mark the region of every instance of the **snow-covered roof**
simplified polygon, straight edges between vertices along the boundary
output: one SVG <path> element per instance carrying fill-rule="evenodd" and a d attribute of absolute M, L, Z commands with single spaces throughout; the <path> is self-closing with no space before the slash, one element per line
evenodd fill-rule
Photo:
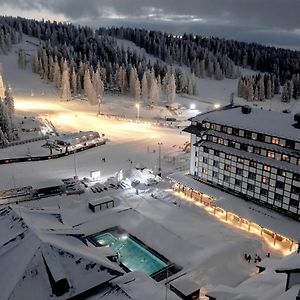
<path fill-rule="evenodd" d="M 199 123 L 206 122 L 210 122 L 218 124 L 247 130 L 260 133 L 267 134 L 274 136 L 293 140 L 300 141 L 300 129 L 296 128 L 293 126 L 296 122 L 294 120 L 294 115 L 287 113 L 271 111 L 255 108 L 251 108 L 251 112 L 247 114 L 242 113 L 241 106 L 226 106 L 226 107 L 208 112 L 200 114 L 191 119 Z"/>
<path fill-rule="evenodd" d="M 189 276 L 184 275 L 170 282 L 170 285 L 180 292 L 185 296 L 188 296 L 195 292 L 200 290 L 200 288 L 198 284 L 188 277 Z"/>
<path fill-rule="evenodd" d="M 276 267 L 276 272 L 285 272 L 296 271 L 300 272 L 300 253 L 294 253 L 286 257 L 279 262 Z"/>
<path fill-rule="evenodd" d="M 63 184 L 63 182 L 59 179 L 52 178 L 54 179 L 49 179 L 42 181 L 37 182 L 34 184 L 34 188 L 36 189 L 40 189 L 44 188 L 53 187 L 62 186 Z"/>
<path fill-rule="evenodd" d="M 160 300 L 165 299 L 166 291 L 164 285 L 160 284 L 153 279 L 149 276 L 141 272 L 136 271 L 134 272 L 128 273 L 123 276 L 116 279 L 112 281 L 112 286 L 117 286 L 131 298 L 128 299 L 139 300 Z M 167 290 L 167 296 L 168 300 L 180 300 L 180 298 L 171 291 Z"/>
<path fill-rule="evenodd" d="M 263 227 L 271 230 L 277 233 L 297 241 L 299 237 L 300 227 L 300 222 L 297 221 L 278 213 L 267 209 L 254 203 L 244 200 L 221 190 L 195 180 L 192 176 L 179 172 L 172 174 L 168 177 L 176 181 L 208 195 L 214 197 L 214 201 L 217 206 L 236 214 L 242 218 L 244 218 L 256 223 Z"/>
<path fill-rule="evenodd" d="M 47 232 L 39 229 L 39 223 L 30 222 L 31 218 L 26 218 L 27 211 L 18 208 L 19 211 L 14 211 L 10 206 L 0 210 L 0 233 L 1 238 L 0 243 L 0 263 L 2 270 L 5 270 L 6 276 L 0 276 L 1 295 L 0 299 L 10 299 L 12 294 L 17 299 L 29 299 L 68 298 L 79 294 L 123 274 L 122 269 L 108 260 L 101 252 L 97 251 L 93 248 L 88 247 L 80 240 L 76 236 L 60 234 L 56 234 L 54 229 Z M 72 287 L 61 296 L 54 296 L 49 277 L 49 270 L 54 280 L 58 281 L 65 278 L 69 282 Z"/>

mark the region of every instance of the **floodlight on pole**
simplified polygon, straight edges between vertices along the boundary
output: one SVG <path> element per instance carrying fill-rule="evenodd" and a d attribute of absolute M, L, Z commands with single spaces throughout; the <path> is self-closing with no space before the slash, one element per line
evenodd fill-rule
<path fill-rule="evenodd" d="M 158 170 L 158 175 L 161 176 L 161 147 L 163 143 L 161 142 L 158 143 L 159 149 L 159 155 Z"/>

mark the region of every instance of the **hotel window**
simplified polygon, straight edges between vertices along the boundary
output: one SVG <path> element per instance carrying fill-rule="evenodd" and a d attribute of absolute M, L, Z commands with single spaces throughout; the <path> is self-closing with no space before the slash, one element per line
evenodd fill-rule
<path fill-rule="evenodd" d="M 298 174 L 294 173 L 293 176 L 293 180 L 298 181 L 300 181 L 300 174 Z"/>
<path fill-rule="evenodd" d="M 225 133 L 227 133 L 227 127 L 225 126 L 221 126 L 221 131 Z"/>
<path fill-rule="evenodd" d="M 290 157 L 288 155 L 284 154 L 282 156 L 282 160 L 285 161 L 289 162 L 290 161 Z"/>
<path fill-rule="evenodd" d="M 237 159 L 238 164 L 239 163 L 244 163 L 244 159 L 243 159 L 239 157 Z"/>
<path fill-rule="evenodd" d="M 213 161 L 213 166 L 215 167 L 219 167 L 219 162 L 217 161 Z"/>
<path fill-rule="evenodd" d="M 206 147 L 204 147 L 203 150 L 204 153 L 209 153 L 209 149 Z"/>
<path fill-rule="evenodd" d="M 279 138 L 273 137 L 272 136 L 271 143 L 274 144 L 278 145 L 280 141 Z"/>
<path fill-rule="evenodd" d="M 239 129 L 235 128 L 232 129 L 232 134 L 238 136 L 239 134 Z"/>
<path fill-rule="evenodd" d="M 278 181 L 276 181 L 276 183 L 275 187 L 280 189 L 284 189 L 284 184 L 285 186 L 284 182 Z"/>
<path fill-rule="evenodd" d="M 219 173 L 215 171 L 213 171 L 212 175 L 213 177 L 218 179 Z"/>
<path fill-rule="evenodd" d="M 286 147 L 292 149 L 296 148 L 295 147 L 295 142 L 291 140 L 286 140 Z"/>
<path fill-rule="evenodd" d="M 228 146 L 234 148 L 235 148 L 235 144 L 236 144 L 234 141 L 230 140 L 228 142 Z"/>
<path fill-rule="evenodd" d="M 247 188 L 247 190 L 252 191 L 254 191 L 254 185 L 248 183 Z"/>
<path fill-rule="evenodd" d="M 202 168 L 202 173 L 204 174 L 208 174 L 208 169 L 206 168 Z"/>
<path fill-rule="evenodd" d="M 195 152 L 195 156 L 197 157 L 198 156 L 198 152 L 196 150 Z"/>
<path fill-rule="evenodd" d="M 243 169 L 237 168 L 236 169 L 236 173 L 237 175 L 241 175 L 242 177 L 243 173 Z"/>
<path fill-rule="evenodd" d="M 250 167 L 252 167 L 256 168 L 257 166 L 257 162 L 253 161 L 250 161 Z"/>
<path fill-rule="evenodd" d="M 271 158 L 275 158 L 275 152 L 271 151 L 268 151 L 267 153 L 267 157 Z"/>
<path fill-rule="evenodd" d="M 262 176 L 262 183 L 267 184 L 269 184 L 270 181 L 269 177 L 265 176 Z"/>
<path fill-rule="evenodd" d="M 248 150 L 248 146 L 245 144 L 241 143 L 240 148 L 242 150 L 247 151 Z"/>
<path fill-rule="evenodd" d="M 261 151 L 261 149 L 257 147 L 254 147 L 254 151 L 252 151 L 256 154 L 260 155 Z"/>
<path fill-rule="evenodd" d="M 203 163 L 208 164 L 208 158 L 204 157 L 203 158 Z"/>
<path fill-rule="evenodd" d="M 249 174 L 248 178 L 252 180 L 256 180 L 256 174 L 252 172 L 249 172 Z"/>
<path fill-rule="evenodd" d="M 274 200 L 280 202 L 284 201 L 283 200 L 283 195 L 282 195 L 275 193 Z"/>
<path fill-rule="evenodd" d="M 222 138 L 218 138 L 218 144 L 219 144 L 223 145 L 224 143 L 224 139 Z"/>
<path fill-rule="evenodd" d="M 257 136 L 257 140 L 261 142 L 265 142 L 265 135 L 264 135 L 260 133 L 258 133 Z"/>
<path fill-rule="evenodd" d="M 300 195 L 300 187 L 292 186 L 291 191 L 291 193 L 298 195 Z"/>
<path fill-rule="evenodd" d="M 224 166 L 224 170 L 226 171 L 230 171 L 231 167 L 230 165 L 226 164 Z"/>
<path fill-rule="evenodd" d="M 215 156 L 219 156 L 220 152 L 218 150 L 214 150 L 214 154 Z"/>
<path fill-rule="evenodd" d="M 264 171 L 266 171 L 270 172 L 271 171 L 271 167 L 268 165 L 264 165 L 263 168 Z"/>
<path fill-rule="evenodd" d="M 216 124 L 211 124 L 210 128 L 213 130 L 217 129 L 216 128 Z"/>
<path fill-rule="evenodd" d="M 230 177 L 228 175 L 224 175 L 223 178 L 224 182 L 229 182 L 230 181 Z"/>
<path fill-rule="evenodd" d="M 225 155 L 225 159 L 231 160 L 232 157 L 230 156 L 232 155 L 226 154 Z"/>
<path fill-rule="evenodd" d="M 253 134 L 249 131 L 245 131 L 244 133 L 244 137 L 248 139 L 251 139 L 252 135 Z"/>
<path fill-rule="evenodd" d="M 268 195 L 268 190 L 267 190 L 263 188 L 261 188 L 260 193 L 260 195 L 267 197 Z"/>
<path fill-rule="evenodd" d="M 292 199 L 290 199 L 289 204 L 290 206 L 297 207 L 298 209 L 299 205 L 299 201 Z"/>
<path fill-rule="evenodd" d="M 235 179 L 235 185 L 237 186 L 241 186 L 242 184 L 241 180 Z"/>
<path fill-rule="evenodd" d="M 285 177 L 286 176 L 286 172 L 280 169 L 277 170 L 277 175 Z"/>

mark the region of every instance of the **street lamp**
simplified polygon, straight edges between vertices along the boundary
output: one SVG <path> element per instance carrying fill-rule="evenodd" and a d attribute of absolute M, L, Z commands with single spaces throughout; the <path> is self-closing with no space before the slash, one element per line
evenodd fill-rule
<path fill-rule="evenodd" d="M 140 113 L 140 104 L 138 103 L 136 103 L 135 106 L 137 109 L 137 120 L 139 123 Z"/>
<path fill-rule="evenodd" d="M 158 143 L 159 149 L 159 155 L 158 170 L 158 176 L 162 177 L 161 176 L 161 147 L 163 143 L 161 142 Z"/>

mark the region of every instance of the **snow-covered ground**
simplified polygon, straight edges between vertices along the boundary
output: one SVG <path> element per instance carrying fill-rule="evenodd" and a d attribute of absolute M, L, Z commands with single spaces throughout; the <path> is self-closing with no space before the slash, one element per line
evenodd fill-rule
<path fill-rule="evenodd" d="M 183 272 L 188 272 L 190 276 L 202 286 L 209 287 L 221 284 L 234 286 L 254 274 L 255 265 L 246 263 L 243 258 L 245 253 L 265 255 L 269 251 L 275 256 L 279 256 L 265 245 L 262 240 L 221 223 L 202 211 L 187 203 L 180 206 L 175 205 L 178 201 L 175 196 L 163 190 L 168 187 L 166 183 L 162 183 L 157 187 L 161 193 L 159 199 L 154 199 L 150 194 L 156 191 L 145 191 L 136 196 L 136 190 L 116 191 L 116 196 L 120 201 L 120 205 L 112 210 L 94 214 L 88 211 L 87 202 L 96 197 L 90 191 L 80 196 L 59 196 L 21 204 L 28 207 L 59 209 L 64 223 L 70 226 L 81 224 L 80 229 L 89 234 L 111 227 L 119 225 L 165 256 L 171 261 L 183 267 Z M 50 161 L 19 163 L 0 166 L 0 190 L 20 186 L 31 185 L 51 179 L 60 179 L 75 176 L 75 168 L 80 178 L 90 176 L 90 171 L 101 170 L 102 177 L 109 177 L 122 169 L 126 170 L 140 163 L 158 172 L 159 148 L 158 143 L 162 143 L 162 166 L 163 175 L 179 170 L 188 170 L 189 155 L 183 151 L 184 143 L 189 141 L 189 136 L 177 128 L 158 127 L 147 123 L 101 117 L 96 116 L 98 109 L 81 100 L 61 102 L 52 84 L 44 84 L 38 76 L 32 73 L 29 66 L 25 71 L 17 68 L 17 49 L 21 46 L 28 52 L 34 51 L 34 46 L 23 41 L 23 45 L 17 45 L 9 55 L 0 57 L 3 68 L 5 81 L 10 83 L 15 93 L 16 110 L 19 115 L 46 117 L 61 131 L 69 132 L 94 130 L 103 133 L 109 140 L 106 145 L 63 158 Z M 226 80 L 220 82 L 206 79 L 199 79 L 199 98 L 191 98 L 178 97 L 178 101 L 188 107 L 192 103 L 197 103 L 195 112 L 187 109 L 181 118 L 183 120 L 199 111 L 209 110 L 216 103 L 228 103 L 230 94 L 236 89 L 236 81 Z M 135 119 L 137 111 L 130 97 L 106 95 L 101 109 L 104 113 Z M 142 107 L 140 113 L 141 118 L 163 118 L 170 115 L 165 108 L 157 107 L 152 110 Z M 1 156 L 18 152 L 12 148 L 4 152 L 0 149 Z M 46 226 L 42 220 L 34 219 L 37 227 Z M 101 160 L 105 157 L 105 163 Z"/>

